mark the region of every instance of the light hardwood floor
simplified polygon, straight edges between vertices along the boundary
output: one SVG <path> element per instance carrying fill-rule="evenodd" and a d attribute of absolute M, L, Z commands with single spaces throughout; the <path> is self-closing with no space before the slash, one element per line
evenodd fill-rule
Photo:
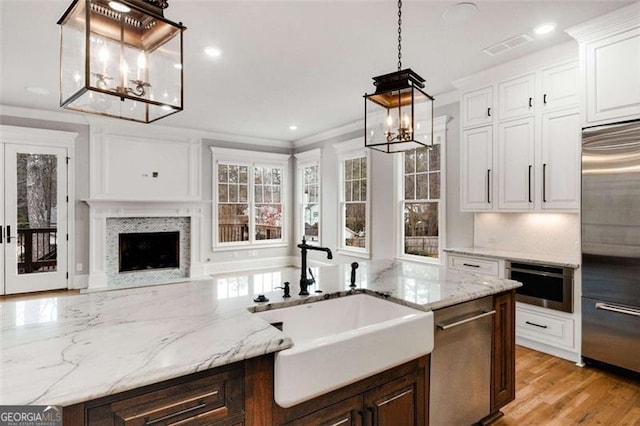
<path fill-rule="evenodd" d="M 505 415 L 491 426 L 514 426 L 533 425 L 537 426 L 592 425 L 627 425 L 640 426 L 640 382 L 638 378 L 627 377 L 592 367 L 578 367 L 574 363 L 522 347 L 516 346 L 516 400 L 501 409 Z"/>

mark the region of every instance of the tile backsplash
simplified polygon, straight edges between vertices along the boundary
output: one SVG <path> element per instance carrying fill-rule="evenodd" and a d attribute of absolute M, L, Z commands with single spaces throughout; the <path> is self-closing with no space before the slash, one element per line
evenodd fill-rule
<path fill-rule="evenodd" d="M 577 261 L 580 257 L 579 245 L 580 235 L 580 221 L 578 213 L 475 213 L 474 218 L 474 246 L 493 249 L 526 252 L 534 254 L 552 255 Z"/>

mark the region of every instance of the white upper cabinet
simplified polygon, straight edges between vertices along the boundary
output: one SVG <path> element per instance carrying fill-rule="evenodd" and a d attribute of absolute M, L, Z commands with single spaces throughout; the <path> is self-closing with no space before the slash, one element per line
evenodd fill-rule
<path fill-rule="evenodd" d="M 529 74 L 524 76 L 505 81 L 498 84 L 498 102 L 499 110 L 498 119 L 501 120 L 520 117 L 534 114 L 535 110 L 534 101 L 535 103 L 535 74 Z"/>
<path fill-rule="evenodd" d="M 580 44 L 580 82 L 585 91 L 582 101 L 583 114 L 582 118 L 584 126 L 590 126 L 640 118 L 640 1 L 631 5 L 567 30 L 570 35 L 577 39 Z"/>
<path fill-rule="evenodd" d="M 541 100 L 543 113 L 546 112 L 563 108 L 575 106 L 579 103 L 578 89 L 579 67 L 577 61 L 572 61 L 568 63 L 543 69 L 541 73 L 542 87 L 542 96 Z"/>
<path fill-rule="evenodd" d="M 461 210 L 475 211 L 492 210 L 493 194 L 492 188 L 493 180 L 492 172 L 493 164 L 493 126 L 486 126 L 463 131 L 462 143 L 461 144 Z"/>
<path fill-rule="evenodd" d="M 482 125 L 491 124 L 493 117 L 493 88 L 492 86 L 466 93 L 462 97 L 462 126 L 466 128 Z"/>
<path fill-rule="evenodd" d="M 461 209 L 465 211 L 485 211 L 489 210 L 509 212 L 536 211 L 575 211 L 579 209 L 580 153 L 581 129 L 578 110 L 578 62 L 574 59 L 542 67 L 520 76 L 503 80 L 492 85 L 464 93 L 462 97 L 461 198 Z M 496 94 L 495 115 L 491 106 L 492 94 Z M 491 114 L 482 114 L 484 108 L 491 108 Z M 480 123 L 486 123 L 479 127 L 470 127 Z"/>
<path fill-rule="evenodd" d="M 500 123 L 498 127 L 498 174 L 497 172 L 499 209 L 533 209 L 534 205 L 534 117 L 527 118 Z"/>
<path fill-rule="evenodd" d="M 544 114 L 542 118 L 542 174 L 542 209 L 578 209 L 580 204 L 580 161 L 581 139 L 580 114 L 577 109 L 571 109 Z"/>

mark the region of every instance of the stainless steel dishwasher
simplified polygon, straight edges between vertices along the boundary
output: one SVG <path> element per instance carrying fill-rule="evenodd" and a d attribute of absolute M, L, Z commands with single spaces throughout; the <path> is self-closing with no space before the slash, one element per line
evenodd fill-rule
<path fill-rule="evenodd" d="M 494 309 L 492 296 L 483 298 L 434 311 L 435 334 L 434 349 L 431 354 L 430 383 L 430 405 L 429 409 L 431 426 L 446 426 L 455 425 L 464 426 L 474 424 L 490 414 L 491 364 L 492 337 Z"/>

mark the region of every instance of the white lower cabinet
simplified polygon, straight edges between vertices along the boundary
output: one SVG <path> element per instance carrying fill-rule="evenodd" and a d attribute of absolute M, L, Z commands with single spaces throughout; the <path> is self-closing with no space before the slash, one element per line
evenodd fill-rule
<path fill-rule="evenodd" d="M 492 259 L 472 257 L 460 255 L 448 255 L 448 266 L 450 269 L 467 272 L 478 273 L 480 274 L 501 277 L 500 271 L 505 269 L 501 263 L 502 261 L 496 259 Z"/>
<path fill-rule="evenodd" d="M 579 345 L 576 339 L 576 321 L 573 314 L 553 310 L 522 303 L 516 303 L 516 340 L 518 344 L 524 346 L 577 362 Z"/>

